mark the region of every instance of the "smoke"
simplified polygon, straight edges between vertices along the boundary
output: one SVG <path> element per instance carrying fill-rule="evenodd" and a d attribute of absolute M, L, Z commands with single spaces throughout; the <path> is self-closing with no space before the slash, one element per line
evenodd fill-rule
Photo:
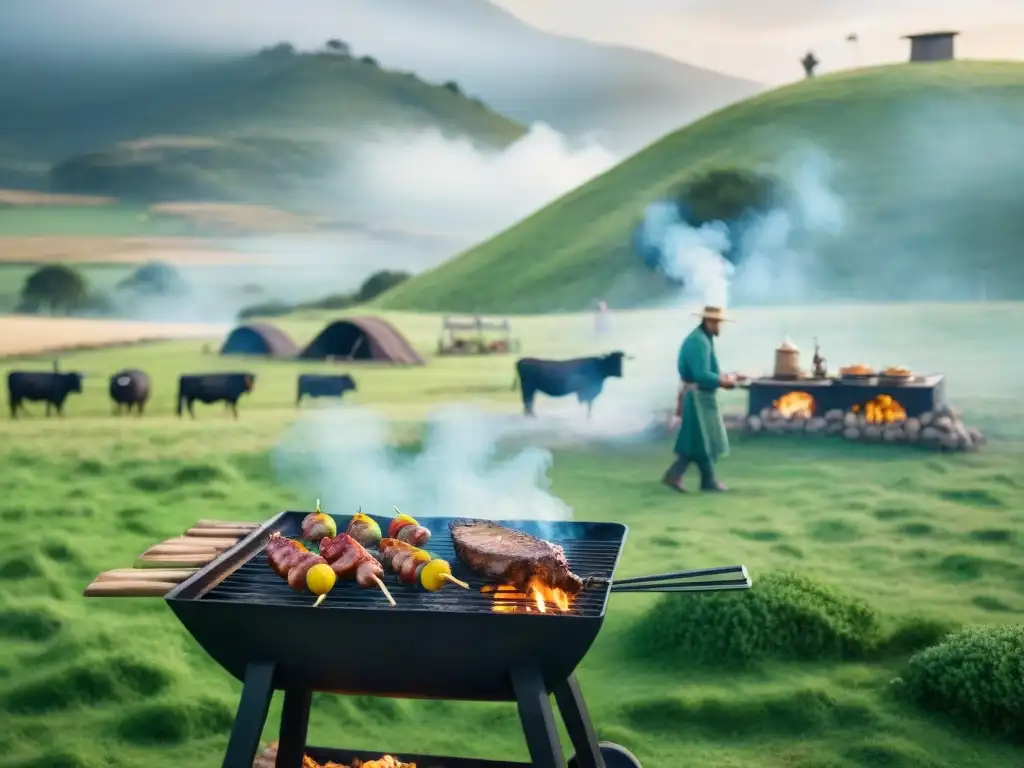
<path fill-rule="evenodd" d="M 388 515 L 394 506 L 414 516 L 471 517 L 499 520 L 531 519 L 560 521 L 572 517 L 572 509 L 551 493 L 548 472 L 553 460 L 549 450 L 536 447 L 517 448 L 505 444 L 530 428 L 519 419 L 510 419 L 468 406 L 447 406 L 430 415 L 421 451 L 413 454 L 393 448 L 387 419 L 363 408 L 350 407 L 321 411 L 295 423 L 282 438 L 272 456 L 279 480 L 300 485 L 323 500 L 326 510 L 343 514 L 361 509 L 369 514 Z"/>
<path fill-rule="evenodd" d="M 537 124 L 513 144 L 502 150 L 481 148 L 465 137 L 447 137 L 434 128 L 416 133 L 386 133 L 358 147 L 345 167 L 343 183 L 349 187 L 356 178 L 359 198 L 348 202 L 351 211 L 378 217 L 406 228 L 431 232 L 442 232 L 465 239 L 475 239 L 494 234 L 612 167 L 619 158 L 593 140 L 572 141 L 542 122 Z"/>
<path fill-rule="evenodd" d="M 242 308 L 257 304 L 292 304 L 354 292 L 371 274 L 384 269 L 414 274 L 429 269 L 514 223 L 616 164 L 616 156 L 592 140 L 573 142 L 546 125 L 538 124 L 506 149 L 480 147 L 463 137 L 448 137 L 433 128 L 416 132 L 386 132 L 344 149 L 338 177 L 327 188 L 335 191 L 333 206 L 340 231 L 302 235 L 271 235 L 210 242 L 210 247 L 248 255 L 253 259 L 245 265 L 208 263 L 179 268 L 189 289 L 185 295 L 162 300 L 150 295 L 142 302 L 114 296 L 122 315 L 139 320 L 230 322 Z"/>
<path fill-rule="evenodd" d="M 777 302 L 806 299 L 812 278 L 817 254 L 800 243 L 810 235 L 837 235 L 842 233 L 847 219 L 845 203 L 830 185 L 834 164 L 826 153 L 816 148 L 808 148 L 780 160 L 776 167 L 766 169 L 783 180 L 789 192 L 784 204 L 755 216 L 737 233 L 724 222 L 716 220 L 695 228 L 683 220 L 675 203 L 661 200 L 650 204 L 646 210 L 640 238 L 643 248 L 656 250 L 659 258 L 658 265 L 665 275 L 683 286 L 673 304 L 690 303 L 726 307 L 734 300 L 746 303 Z"/>

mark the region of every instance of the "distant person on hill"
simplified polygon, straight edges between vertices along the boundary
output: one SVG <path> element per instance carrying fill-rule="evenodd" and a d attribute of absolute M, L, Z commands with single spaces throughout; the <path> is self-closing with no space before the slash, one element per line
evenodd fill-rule
<path fill-rule="evenodd" d="M 707 306 L 697 316 L 701 318 L 701 324 L 688 335 L 680 348 L 677 365 L 683 392 L 682 406 L 680 410 L 681 422 L 674 449 L 677 458 L 664 474 L 662 482 L 674 490 L 686 493 L 683 477 L 690 464 L 695 463 L 700 470 L 702 491 L 724 492 L 728 489 L 715 477 L 715 461 L 728 455 L 729 443 L 717 397 L 718 388 L 733 389 L 738 381 L 734 375 L 721 375 L 713 340 L 719 335 L 722 324 L 727 321 L 724 311 L 718 307 Z"/>
<path fill-rule="evenodd" d="M 607 303 L 603 300 L 598 302 L 595 317 L 595 334 L 602 335 L 608 331 L 608 320 Z"/>

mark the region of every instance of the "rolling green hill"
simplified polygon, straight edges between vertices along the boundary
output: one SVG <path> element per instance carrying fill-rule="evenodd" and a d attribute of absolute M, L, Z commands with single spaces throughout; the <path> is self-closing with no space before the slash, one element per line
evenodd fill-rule
<path fill-rule="evenodd" d="M 524 129 L 453 86 L 432 85 L 411 74 L 385 70 L 373 60 L 334 53 L 299 54 L 284 44 L 253 55 L 227 60 L 206 60 L 116 82 L 107 73 L 100 82 L 82 81 L 65 100 L 53 98 L 47 73 L 36 73 L 31 90 L 15 83 L 0 86 L 5 105 L 5 120 L 0 132 L 0 159 L 19 158 L 18 166 L 5 162 L 0 177 L 11 176 L 23 187 L 28 168 L 45 169 L 56 163 L 58 172 L 37 176 L 35 186 L 67 191 L 153 199 L 238 198 L 242 190 L 288 186 L 296 175 L 306 177 L 344 159 L 344 146 L 379 129 L 433 128 L 451 136 L 465 136 L 481 144 L 504 145 L 521 135 Z"/>
<path fill-rule="evenodd" d="M 668 289 L 663 280 L 646 270 L 631 248 L 631 236 L 649 202 L 665 197 L 694 176 L 719 168 L 759 168 L 809 146 L 828 153 L 836 169 L 830 185 L 846 205 L 846 225 L 840 237 L 804 234 L 803 248 L 814 256 L 815 281 L 823 294 L 854 299 L 957 298 L 979 281 L 987 298 L 1024 297 L 1024 263 L 1019 246 L 1024 239 L 1024 112 L 1024 63 L 952 63 L 872 68 L 823 77 L 775 90 L 719 111 L 663 139 L 494 238 L 385 294 L 377 303 L 388 309 L 519 312 L 577 309 L 603 297 L 618 306 L 649 301 Z"/>

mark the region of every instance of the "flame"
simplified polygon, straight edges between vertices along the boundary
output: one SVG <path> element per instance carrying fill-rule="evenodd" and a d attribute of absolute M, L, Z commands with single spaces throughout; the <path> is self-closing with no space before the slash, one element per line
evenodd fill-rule
<path fill-rule="evenodd" d="M 810 394 L 798 391 L 794 391 L 782 396 L 777 400 L 773 402 L 773 407 L 778 411 L 780 415 L 786 418 L 810 418 L 814 415 L 815 409 L 815 403 L 814 399 Z"/>
<path fill-rule="evenodd" d="M 571 596 L 563 590 L 550 587 L 534 577 L 525 593 L 510 585 L 484 586 L 481 591 L 485 594 L 492 594 L 494 598 L 492 613 L 530 613 L 569 612 L 571 604 Z"/>
<path fill-rule="evenodd" d="M 863 411 L 867 421 L 872 424 L 888 424 L 905 421 L 908 415 L 905 409 L 890 395 L 882 394 L 868 402 L 864 406 L 854 405 L 852 410 L 856 413 Z"/>

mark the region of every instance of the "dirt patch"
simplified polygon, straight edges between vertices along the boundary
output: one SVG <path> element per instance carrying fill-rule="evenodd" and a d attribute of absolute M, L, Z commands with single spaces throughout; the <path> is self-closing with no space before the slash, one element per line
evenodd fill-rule
<path fill-rule="evenodd" d="M 27 355 L 53 351 L 104 347 L 153 340 L 184 339 L 220 339 L 228 328 L 217 325 L 174 323 L 159 323 L 73 318 L 51 318 L 20 316 L 0 317 L 0 356 Z"/>
<path fill-rule="evenodd" d="M 180 266 L 249 264 L 266 262 L 268 257 L 212 248 L 203 238 L 176 238 L 168 237 L 134 238 L 41 235 L 33 236 L 0 238 L 0 262 L 15 263 L 119 263 L 132 264 L 162 261 Z"/>
<path fill-rule="evenodd" d="M 0 205 L 33 206 L 47 205 L 70 206 L 100 206 L 107 205 L 117 202 L 115 198 L 99 196 L 67 194 L 56 194 L 24 190 L 0 189 Z"/>
<path fill-rule="evenodd" d="M 294 214 L 273 207 L 243 204 L 187 202 L 172 202 L 151 206 L 150 211 L 155 214 L 179 216 L 187 219 L 199 226 L 220 229 L 233 229 L 245 232 L 285 232 L 308 231 L 318 229 L 321 224 L 315 219 Z"/>

